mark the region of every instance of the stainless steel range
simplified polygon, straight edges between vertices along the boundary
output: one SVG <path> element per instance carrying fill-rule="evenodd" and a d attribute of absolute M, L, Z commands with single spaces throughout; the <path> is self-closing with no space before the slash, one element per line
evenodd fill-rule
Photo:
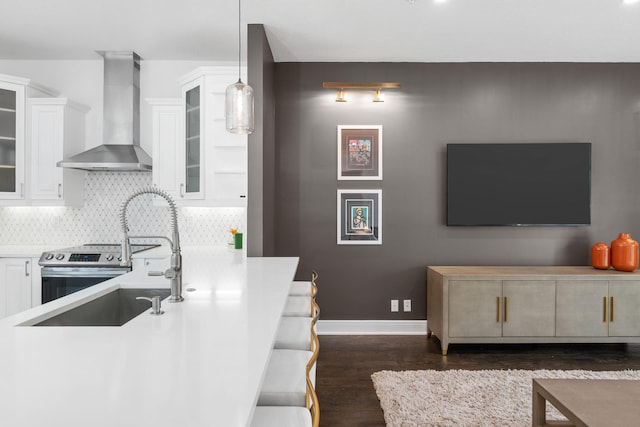
<path fill-rule="evenodd" d="M 88 244 L 81 246 L 61 249 L 53 251 L 45 252 L 40 257 L 39 264 L 42 268 L 42 303 L 45 303 L 131 271 L 131 267 L 120 266 L 121 256 L 121 246 L 117 244 Z M 155 244 L 140 244 L 131 246 L 133 254 L 159 246 Z"/>

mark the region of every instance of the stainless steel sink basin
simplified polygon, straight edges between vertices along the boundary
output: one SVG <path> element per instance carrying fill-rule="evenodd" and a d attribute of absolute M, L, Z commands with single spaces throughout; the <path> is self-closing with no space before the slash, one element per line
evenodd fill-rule
<path fill-rule="evenodd" d="M 163 299 L 170 295 L 170 289 L 117 289 L 102 296 L 35 324 L 32 326 L 121 326 L 142 313 L 150 310 L 150 302 L 146 300 L 137 300 L 136 297 L 148 297 L 159 296 Z"/>

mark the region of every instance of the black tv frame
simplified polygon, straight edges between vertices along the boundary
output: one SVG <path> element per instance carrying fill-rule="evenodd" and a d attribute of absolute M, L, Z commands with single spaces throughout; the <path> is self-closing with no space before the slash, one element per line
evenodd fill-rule
<path fill-rule="evenodd" d="M 482 142 L 478 143 L 447 143 L 446 226 L 585 226 L 591 224 L 591 143 L 579 142 Z M 508 199 L 506 194 L 511 194 L 513 199 Z M 469 168 L 468 172 L 459 169 Z M 488 188 L 481 187 L 483 182 Z M 551 205 L 545 210 L 545 204 Z M 538 207 L 535 202 L 543 204 Z"/>

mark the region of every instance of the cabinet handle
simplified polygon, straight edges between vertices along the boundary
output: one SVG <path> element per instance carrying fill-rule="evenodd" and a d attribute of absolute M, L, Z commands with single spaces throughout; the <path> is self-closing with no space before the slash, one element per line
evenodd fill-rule
<path fill-rule="evenodd" d="M 184 197 L 184 184 L 180 184 L 180 197 Z"/>
<path fill-rule="evenodd" d="M 26 260 L 28 261 L 25 261 L 25 276 L 28 277 L 30 276 L 29 267 L 30 261 Z"/>
<path fill-rule="evenodd" d="M 62 198 L 62 185 L 60 182 L 58 185 L 58 197 L 61 198 Z"/>
<path fill-rule="evenodd" d="M 607 320 L 607 297 L 603 297 L 603 322 L 606 322 Z"/>
<path fill-rule="evenodd" d="M 505 323 L 508 322 L 508 297 L 505 296 L 504 299 L 504 321 Z"/>
<path fill-rule="evenodd" d="M 496 311 L 497 313 L 496 322 L 500 322 L 500 297 L 497 297 L 496 302 Z"/>
<path fill-rule="evenodd" d="M 612 295 L 610 298 L 610 322 L 614 322 L 614 298 Z"/>
<path fill-rule="evenodd" d="M 20 197 L 24 197 L 24 183 L 21 183 L 20 186 Z"/>

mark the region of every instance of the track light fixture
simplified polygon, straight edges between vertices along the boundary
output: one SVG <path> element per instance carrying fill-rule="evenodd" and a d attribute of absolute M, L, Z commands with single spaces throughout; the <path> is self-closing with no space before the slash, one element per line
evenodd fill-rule
<path fill-rule="evenodd" d="M 374 90 L 373 102 L 384 102 L 382 91 L 383 88 L 386 89 L 400 88 L 402 84 L 394 82 L 375 82 L 371 83 L 357 82 L 323 82 L 323 88 L 333 89 L 337 89 L 336 102 L 346 102 L 344 95 L 344 89 L 367 90 Z"/>

